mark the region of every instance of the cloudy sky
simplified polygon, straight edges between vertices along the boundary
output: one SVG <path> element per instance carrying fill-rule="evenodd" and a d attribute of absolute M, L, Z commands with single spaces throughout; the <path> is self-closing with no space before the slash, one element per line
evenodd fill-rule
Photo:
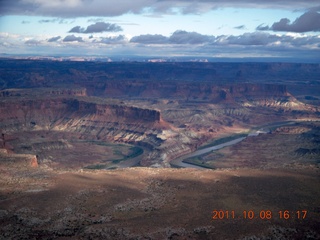
<path fill-rule="evenodd" d="M 139 56 L 149 56 L 170 57 L 189 56 L 202 58 L 211 57 L 243 58 L 248 57 L 263 57 L 314 60 L 320 61 L 320 0 L 314 0 L 171 0 L 23 0 L 0 0 L 0 53 L 12 54 L 51 55 L 67 54 L 79 56 L 101 56 L 105 57 L 134 55 Z"/>

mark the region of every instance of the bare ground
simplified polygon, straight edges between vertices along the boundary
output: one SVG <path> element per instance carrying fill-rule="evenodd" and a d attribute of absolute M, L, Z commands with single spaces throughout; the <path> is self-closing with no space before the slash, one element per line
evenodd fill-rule
<path fill-rule="evenodd" d="M 318 228 L 320 213 L 319 169 L 311 168 L 286 170 L 282 169 L 258 170 L 250 169 L 228 170 L 161 169 L 141 168 L 129 168 L 120 170 L 108 171 L 103 170 L 53 173 L 49 171 L 41 174 L 39 170 L 30 170 L 29 179 L 23 178 L 15 183 L 8 183 L 8 178 L 1 180 L 1 206 L 0 210 L 1 238 L 6 239 L 63 239 L 67 237 L 73 239 L 145 239 L 208 239 L 244 239 L 251 236 L 268 239 L 307 239 L 308 235 L 314 237 L 309 239 L 319 239 L 320 233 Z M 213 219 L 212 210 L 235 211 L 235 217 Z M 272 211 L 272 217 L 268 220 L 260 218 L 260 211 Z M 253 210 L 257 218 L 245 219 L 242 212 Z M 279 211 L 290 211 L 290 219 L 280 219 Z M 296 212 L 306 210 L 307 214 L 305 218 L 299 217 Z"/>

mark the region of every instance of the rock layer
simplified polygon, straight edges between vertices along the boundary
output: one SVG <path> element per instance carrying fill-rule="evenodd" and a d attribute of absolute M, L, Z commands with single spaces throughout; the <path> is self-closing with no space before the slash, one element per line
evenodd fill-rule
<path fill-rule="evenodd" d="M 14 132 L 28 130 L 52 130 L 78 133 L 82 139 L 91 139 L 108 140 L 122 142 L 135 143 L 152 148 L 160 144 L 162 140 L 156 137 L 161 127 L 161 119 L 159 111 L 122 105 L 90 102 L 79 99 L 72 98 L 68 99 L 62 98 L 53 98 L 51 99 L 41 99 L 35 100 L 29 99 L 10 101 L 2 101 L 0 108 L 0 113 L 1 117 L 0 128 L 8 132 Z"/>
<path fill-rule="evenodd" d="M 198 100 L 215 103 L 232 102 L 242 100 L 257 100 L 275 98 L 285 98 L 289 96 L 285 85 L 269 84 L 252 84 L 246 83 L 229 85 L 231 84 L 217 84 L 205 82 L 189 82 L 171 81 L 158 83 L 141 81 L 137 82 L 127 81 L 107 81 L 102 87 L 99 92 L 104 92 L 100 95 L 109 97 L 136 98 L 160 98 L 183 99 L 190 101 Z"/>

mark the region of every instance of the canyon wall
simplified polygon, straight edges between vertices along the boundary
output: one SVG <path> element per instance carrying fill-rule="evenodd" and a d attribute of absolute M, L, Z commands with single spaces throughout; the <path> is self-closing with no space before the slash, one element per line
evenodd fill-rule
<path fill-rule="evenodd" d="M 137 81 L 107 81 L 103 84 L 98 84 L 93 87 L 89 85 L 85 85 L 77 89 L 46 88 L 28 89 L 8 89 L 0 91 L 0 98 L 13 97 L 25 97 L 36 96 L 40 97 L 53 96 L 71 97 L 76 96 L 85 96 L 89 95 L 101 97 L 116 98 L 148 98 L 150 99 L 161 98 L 180 99 L 190 101 L 205 101 L 215 103 L 250 100 L 257 100 L 277 98 L 284 98 L 289 96 L 285 85 L 277 84 L 254 84 L 250 83 L 234 84 L 216 84 L 205 82 L 192 82 L 170 81 L 159 82 Z M 118 110 L 113 114 L 120 114 L 125 112 L 121 108 L 117 108 Z M 141 119 L 140 110 L 137 117 Z M 87 91 L 86 87 L 92 90 Z M 134 115 L 129 117 L 135 117 Z"/>
<path fill-rule="evenodd" d="M 14 132 L 28 130 L 52 130 L 78 133 L 81 138 L 86 139 L 95 139 L 116 141 L 140 144 L 141 145 L 152 147 L 160 144 L 161 140 L 156 137 L 161 120 L 160 111 L 122 105 L 90 102 L 79 99 L 72 98 L 26 99 L 14 100 L 7 98 L 6 100 L 2 100 L 0 106 L 0 128 L 8 132 Z"/>
<path fill-rule="evenodd" d="M 83 87 L 87 89 L 89 95 L 100 95 L 102 90 L 106 88 L 105 83 L 111 81 L 118 82 L 116 81 L 145 82 L 159 84 L 166 82 L 180 82 L 182 88 L 184 83 L 191 82 L 195 84 L 203 83 L 208 84 L 223 85 L 228 84 L 249 83 L 288 84 L 289 93 L 293 86 L 298 85 L 300 93 L 307 86 L 305 80 L 308 79 L 308 85 L 312 85 L 313 89 L 320 89 L 319 77 L 320 73 L 320 64 L 282 63 L 193 63 L 189 62 L 157 63 L 131 62 L 116 62 L 112 63 L 96 62 L 66 62 L 44 61 L 20 60 L 0 59 L 0 89 L 19 88 L 50 88 L 54 87 L 69 88 L 69 87 L 76 88 Z M 132 87 L 135 89 L 144 87 L 139 85 Z M 149 87 L 153 88 L 151 84 Z"/>
<path fill-rule="evenodd" d="M 93 62 L 64 62 L 20 60 L 10 60 L 0 60 L 0 91 L 0 97 L 5 95 L 20 94 L 16 89 L 21 88 L 29 90 L 42 88 L 52 89 L 49 95 L 91 96 L 121 98 L 169 98 L 182 99 L 190 101 L 207 101 L 213 103 L 254 100 L 258 101 L 273 98 L 284 98 L 288 97 L 286 84 L 301 84 L 301 79 L 308 78 L 310 83 L 314 85 L 315 90 L 320 86 L 318 79 L 320 72 L 319 64 L 270 63 L 154 63 L 132 62 L 113 63 Z"/>
<path fill-rule="evenodd" d="M 158 82 L 158 83 L 142 81 L 108 81 L 99 89 L 95 89 L 96 94 L 100 93 L 101 96 L 127 98 L 163 98 L 193 100 L 198 100 L 207 101 L 215 103 L 219 103 L 225 101 L 230 101 L 252 99 L 258 100 L 270 98 L 286 97 L 289 96 L 285 85 L 271 84 L 252 84 L 246 83 L 229 85 L 231 84 L 216 84 L 205 82 L 185 82 L 178 81 Z"/>

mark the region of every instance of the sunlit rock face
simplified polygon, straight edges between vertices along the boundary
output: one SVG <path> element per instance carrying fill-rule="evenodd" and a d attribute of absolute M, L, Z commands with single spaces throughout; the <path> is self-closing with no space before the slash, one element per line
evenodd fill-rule
<path fill-rule="evenodd" d="M 84 140 L 95 140 L 112 142 L 117 143 L 126 143 L 138 145 L 147 149 L 152 150 L 161 144 L 164 140 L 156 136 L 168 127 L 163 121 L 158 110 L 135 107 L 113 102 L 106 104 L 107 100 L 100 102 L 96 99 L 80 98 L 69 97 L 71 98 L 49 96 L 45 99 L 41 97 L 17 97 L 9 96 L 1 98 L 0 111 L 0 131 L 6 135 L 13 133 L 33 132 L 46 131 L 50 136 L 50 132 L 62 132 L 76 134 L 77 138 Z M 55 146 L 56 142 L 51 146 L 42 146 L 41 149 L 46 149 L 49 151 L 56 147 L 59 152 L 59 147 Z M 36 167 L 37 163 L 36 158 L 30 161 L 30 165 Z M 1 145 L 5 145 L 2 138 Z M 158 152 L 154 158 L 158 159 Z M 37 147 L 33 146 L 35 153 Z M 149 161 L 144 161 L 147 165 Z M 42 144 L 51 144 L 47 142 Z"/>
<path fill-rule="evenodd" d="M 31 99 L 12 101 L 11 100 L 3 101 L 0 107 L 1 115 L 1 128 L 7 128 L 10 126 L 20 128 L 36 128 L 40 127 L 45 128 L 49 128 L 56 127 L 64 122 L 81 120 L 82 121 L 102 121 L 106 122 L 127 123 L 155 124 L 160 121 L 160 112 L 155 110 L 145 109 L 135 107 L 112 104 L 101 104 L 83 101 L 76 99 L 68 98 L 70 99 L 61 98 L 57 99 L 38 99 L 33 100 Z"/>

